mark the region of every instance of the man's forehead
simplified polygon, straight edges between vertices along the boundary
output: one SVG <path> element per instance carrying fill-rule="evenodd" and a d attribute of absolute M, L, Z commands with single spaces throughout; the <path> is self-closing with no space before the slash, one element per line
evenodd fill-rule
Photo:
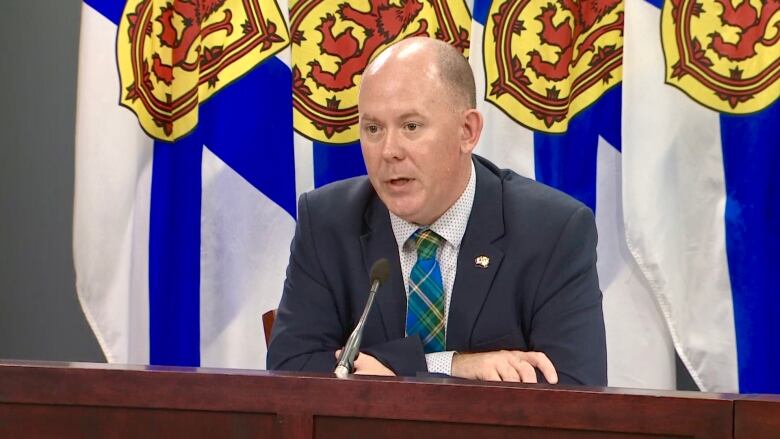
<path fill-rule="evenodd" d="M 430 114 L 433 107 L 440 108 L 440 104 L 448 100 L 447 89 L 440 81 L 427 78 L 423 75 L 412 75 L 401 74 L 387 77 L 378 76 L 362 83 L 358 98 L 358 109 L 360 120 L 390 120 L 407 119 L 411 117 L 423 117 Z"/>
<path fill-rule="evenodd" d="M 371 94 L 381 93 L 408 97 L 430 91 L 438 93 L 437 88 L 443 84 L 437 68 L 429 63 L 414 65 L 399 62 L 363 75 L 359 84 L 359 99 L 361 99 L 364 91 L 369 90 Z"/>
<path fill-rule="evenodd" d="M 425 116 L 423 112 L 416 109 L 408 109 L 390 113 L 384 112 L 381 113 L 368 111 L 366 112 L 360 111 L 359 115 L 360 121 L 379 121 L 387 117 L 403 120 L 414 118 L 424 118 Z"/>
<path fill-rule="evenodd" d="M 412 41 L 408 40 L 400 43 L 387 49 L 371 62 L 365 72 L 368 75 L 373 74 L 387 68 L 395 66 L 397 64 L 403 65 L 412 62 L 417 57 L 425 57 L 425 46 L 419 41 Z"/>

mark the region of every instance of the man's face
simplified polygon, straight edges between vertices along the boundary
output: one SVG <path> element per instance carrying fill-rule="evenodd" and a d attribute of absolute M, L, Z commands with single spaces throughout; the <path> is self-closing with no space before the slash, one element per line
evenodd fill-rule
<path fill-rule="evenodd" d="M 363 78 L 359 99 L 361 146 L 370 181 L 381 199 L 391 212 L 408 221 L 419 224 L 431 224 L 455 202 L 464 189 L 470 170 L 470 152 L 472 145 L 464 145 L 462 126 L 463 116 L 449 90 L 440 81 L 430 62 L 417 54 L 406 59 L 401 56 L 380 66 Z"/>

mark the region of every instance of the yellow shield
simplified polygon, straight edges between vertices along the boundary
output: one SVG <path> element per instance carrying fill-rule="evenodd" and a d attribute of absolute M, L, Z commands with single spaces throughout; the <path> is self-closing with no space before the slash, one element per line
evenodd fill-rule
<path fill-rule="evenodd" d="M 448 42 L 467 54 L 471 21 L 467 6 L 463 1 L 429 0 L 369 0 L 342 2 L 315 0 L 298 0 L 293 3 L 290 10 L 290 29 L 292 48 L 294 130 L 310 139 L 324 143 L 343 144 L 355 142 L 359 138 L 358 127 L 357 90 L 362 72 L 371 60 L 386 47 L 406 37 L 426 35 Z"/>
<path fill-rule="evenodd" d="M 662 12 L 662 30 L 663 48 L 666 61 L 666 82 L 680 89 L 697 102 L 719 112 L 735 114 L 747 114 L 762 110 L 780 97 L 780 0 L 759 1 L 755 0 L 670 0 L 665 2 Z"/>
<path fill-rule="evenodd" d="M 119 25 L 117 40 L 117 58 L 122 89 L 121 104 L 135 112 L 143 129 L 152 137 L 166 141 L 175 141 L 197 127 L 199 104 L 267 58 L 285 47 L 290 42 L 279 6 L 272 0 L 203 0 L 191 2 L 164 0 L 128 0 Z"/>
<path fill-rule="evenodd" d="M 551 133 L 564 133 L 568 128 L 569 120 L 596 100 L 611 87 L 619 83 L 622 77 L 623 23 L 623 4 L 621 0 L 563 0 L 548 3 L 528 0 L 493 1 L 486 25 L 483 50 L 486 79 L 486 98 L 519 123 L 531 129 Z"/>

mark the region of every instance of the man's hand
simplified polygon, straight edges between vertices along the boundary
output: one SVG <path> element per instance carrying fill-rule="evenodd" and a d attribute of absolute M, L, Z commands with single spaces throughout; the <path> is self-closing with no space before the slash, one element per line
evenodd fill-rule
<path fill-rule="evenodd" d="M 539 369 L 549 383 L 554 384 L 558 382 L 558 376 L 552 363 L 544 353 L 538 352 L 508 351 L 504 350 L 480 353 L 469 353 L 461 354 L 457 353 L 453 356 L 451 374 L 457 377 L 490 381 L 502 381 L 532 383 L 537 383 L 537 378 L 535 369 Z"/>
<path fill-rule="evenodd" d="M 386 367 L 375 358 L 373 356 L 360 352 L 354 362 L 354 369 L 353 374 L 360 375 L 391 376 L 395 376 L 394 372 Z M 335 355 L 338 360 L 342 350 L 337 350 Z"/>

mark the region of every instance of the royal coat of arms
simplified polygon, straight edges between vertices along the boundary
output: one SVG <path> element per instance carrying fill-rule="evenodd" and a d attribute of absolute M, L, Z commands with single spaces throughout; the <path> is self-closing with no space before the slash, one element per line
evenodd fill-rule
<path fill-rule="evenodd" d="M 117 40 L 117 57 L 122 88 L 121 103 L 136 113 L 143 129 L 151 136 L 159 140 L 174 141 L 190 132 L 198 125 L 198 106 L 221 89 L 290 43 L 283 16 L 274 0 L 128 0 L 119 26 Z"/>
<path fill-rule="evenodd" d="M 753 113 L 764 109 L 780 97 L 780 6 L 780 0 L 667 0 L 664 5 L 662 16 L 663 49 L 666 61 L 666 82 L 679 88 L 699 103 L 720 112 L 739 114 Z"/>
<path fill-rule="evenodd" d="M 548 2 L 525 0 L 493 1 L 485 31 L 483 51 L 487 86 L 485 98 L 522 125 L 534 130 L 553 133 L 565 132 L 572 117 L 593 103 L 610 88 L 622 80 L 623 22 L 623 4 L 621 0 L 560 0 Z"/>
<path fill-rule="evenodd" d="M 292 46 L 294 129 L 311 140 L 333 144 L 346 144 L 358 140 L 357 88 L 363 71 L 370 61 L 386 47 L 404 38 L 414 36 L 432 36 L 451 44 L 466 54 L 469 44 L 469 32 L 471 20 L 467 6 L 461 1 L 429 0 L 365 0 L 340 3 L 320 0 L 299 0 L 292 3 L 290 11 L 290 30 Z"/>

